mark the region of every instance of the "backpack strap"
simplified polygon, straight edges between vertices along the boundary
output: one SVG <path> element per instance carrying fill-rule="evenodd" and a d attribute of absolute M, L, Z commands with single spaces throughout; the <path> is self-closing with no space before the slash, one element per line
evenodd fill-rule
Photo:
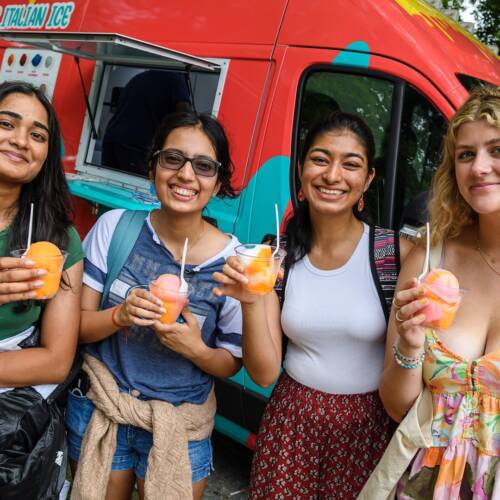
<path fill-rule="evenodd" d="M 101 308 L 107 299 L 112 284 L 115 280 L 124 265 L 134 246 L 138 238 L 145 220 L 149 212 L 140 210 L 127 210 L 122 215 L 119 220 L 113 233 L 107 257 L 107 274 L 101 298 Z"/>
<path fill-rule="evenodd" d="M 287 263 L 286 257 L 283 264 L 283 272 L 282 276 L 277 278 L 274 288 L 279 300 L 280 308 L 282 310 L 284 302 L 286 286 L 289 274 L 290 267 Z M 281 363 L 283 364 L 287 347 L 288 342 L 288 338 L 283 332 L 282 337 L 282 358 Z M 263 239 L 263 243 L 269 244 L 272 246 L 276 245 L 276 235 L 266 235 Z M 286 235 L 282 235 L 280 238 L 280 248 L 286 251 L 287 249 L 287 242 Z"/>
<path fill-rule="evenodd" d="M 370 226 L 369 240 L 370 264 L 372 274 L 386 320 L 388 322 L 393 297 L 395 290 L 400 267 L 399 239 L 393 230 L 389 229 L 385 229 L 377 226 Z"/>
<path fill-rule="evenodd" d="M 282 277 L 278 277 L 275 284 L 274 289 L 278 297 L 280 305 L 280 308 L 282 308 L 284 302 L 286 285 L 288 278 L 290 267 L 287 263 L 286 257 L 283 262 L 283 273 Z M 263 238 L 262 243 L 268 244 L 272 246 L 276 246 L 276 235 L 267 235 Z M 286 251 L 287 249 L 287 244 L 286 235 L 282 235 L 280 238 L 280 248 Z"/>

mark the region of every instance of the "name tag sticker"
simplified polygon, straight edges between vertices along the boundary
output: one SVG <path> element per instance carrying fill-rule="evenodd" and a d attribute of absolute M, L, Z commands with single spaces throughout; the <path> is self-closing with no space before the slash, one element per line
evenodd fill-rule
<path fill-rule="evenodd" d="M 118 279 L 116 279 L 112 284 L 110 288 L 110 295 L 111 293 L 115 295 L 116 295 L 121 298 L 125 299 L 127 293 L 130 288 L 130 285 Z"/>

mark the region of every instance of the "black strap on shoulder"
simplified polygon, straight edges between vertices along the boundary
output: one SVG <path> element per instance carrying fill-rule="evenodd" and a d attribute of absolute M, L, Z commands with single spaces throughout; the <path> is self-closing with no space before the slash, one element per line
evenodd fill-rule
<path fill-rule="evenodd" d="M 382 228 L 378 226 L 370 226 L 369 239 L 369 245 L 370 267 L 379 298 L 386 320 L 388 322 L 393 297 L 400 268 L 399 239 L 393 230 Z"/>
<path fill-rule="evenodd" d="M 278 297 L 280 305 L 280 308 L 282 308 L 284 301 L 285 295 L 286 285 L 288 278 L 290 267 L 287 263 L 286 257 L 283 264 L 283 272 L 282 277 L 278 277 L 275 284 L 274 289 Z M 268 244 L 272 246 L 276 246 L 276 236 L 274 235 L 266 234 L 261 242 Z M 286 251 L 287 249 L 287 243 L 286 236 L 283 235 L 280 239 L 280 248 Z"/>
<path fill-rule="evenodd" d="M 285 259 L 283 265 L 283 272 L 282 277 L 278 277 L 275 284 L 274 289 L 279 299 L 280 309 L 282 309 L 284 303 L 285 297 L 286 286 L 289 275 L 290 267 L 287 263 L 287 259 Z M 272 246 L 276 246 L 276 236 L 267 234 L 262 241 Z M 287 336 L 284 334 L 282 334 L 282 364 L 283 364 L 285 357 L 286 348 L 288 340 Z M 287 243 L 286 236 L 283 235 L 280 239 L 280 248 L 287 250 Z"/>

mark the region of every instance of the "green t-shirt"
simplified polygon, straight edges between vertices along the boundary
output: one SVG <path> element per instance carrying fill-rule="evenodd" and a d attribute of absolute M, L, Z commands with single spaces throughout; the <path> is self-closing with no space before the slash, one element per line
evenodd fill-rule
<path fill-rule="evenodd" d="M 13 336 L 27 329 L 39 319 L 41 311 L 40 301 L 30 301 L 27 309 L 21 313 L 15 313 L 14 308 L 19 303 L 11 303 L 0 306 L 0 341 Z M 70 227 L 69 232 L 69 241 L 67 250 L 68 254 L 63 269 L 67 269 L 84 258 L 84 254 L 79 235 L 74 227 Z M 10 228 L 0 231 L 0 255 L 4 256 L 8 253 L 6 251 Z"/>

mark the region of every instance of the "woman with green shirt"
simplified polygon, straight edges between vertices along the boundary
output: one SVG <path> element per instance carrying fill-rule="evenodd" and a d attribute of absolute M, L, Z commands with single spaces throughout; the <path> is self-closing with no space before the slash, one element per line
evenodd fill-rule
<path fill-rule="evenodd" d="M 0 85 L 0 395 L 15 387 L 32 387 L 44 397 L 48 396 L 55 386 L 65 380 L 73 361 L 77 343 L 80 315 L 80 297 L 83 262 L 83 253 L 79 237 L 72 225 L 69 214 L 69 193 L 59 155 L 61 139 L 59 127 L 51 104 L 40 90 L 22 82 L 6 82 Z M 11 251 L 27 246 L 30 206 L 33 201 L 35 205 L 32 241 L 49 241 L 68 253 L 65 263 L 59 290 L 53 298 L 45 301 L 33 300 L 36 288 L 42 285 L 39 279 L 46 271 L 33 269 L 33 263 L 25 258 L 12 258 Z M 28 349 L 25 345 L 34 346 Z"/>

